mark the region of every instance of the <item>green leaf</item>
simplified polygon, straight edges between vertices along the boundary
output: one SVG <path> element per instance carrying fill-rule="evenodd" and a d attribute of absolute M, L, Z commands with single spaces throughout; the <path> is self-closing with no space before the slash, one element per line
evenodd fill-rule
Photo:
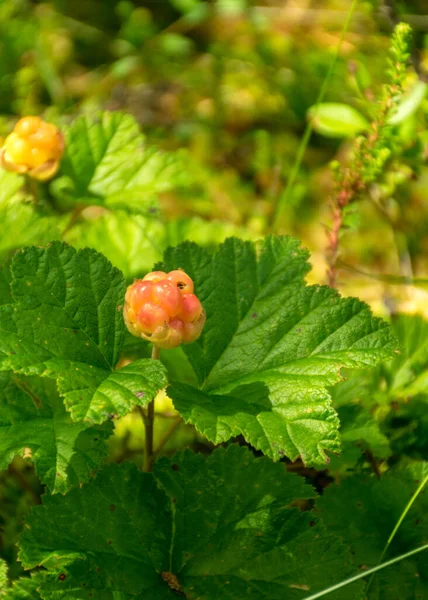
<path fill-rule="evenodd" d="M 166 247 L 176 245 L 186 240 L 195 241 L 203 246 L 213 246 L 224 241 L 229 235 L 237 235 L 244 239 L 250 239 L 251 235 L 246 230 L 227 223 L 216 221 L 209 222 L 199 218 L 185 218 L 161 223 L 158 219 L 135 214 L 131 220 L 127 212 L 116 210 L 91 217 L 77 224 L 66 233 L 65 241 L 78 248 L 91 247 L 103 253 L 112 263 L 122 271 L 127 280 L 143 275 L 150 271 L 154 263 L 160 260 Z"/>
<path fill-rule="evenodd" d="M 382 439 L 388 438 L 394 454 L 406 454 L 410 456 L 424 458 L 426 454 L 427 444 L 428 358 L 428 323 L 418 315 L 398 315 L 393 320 L 392 325 L 401 345 L 401 352 L 394 360 L 367 371 L 353 370 L 346 374 L 347 380 L 332 390 L 333 400 L 343 424 L 342 440 L 346 432 L 360 432 L 362 445 L 369 448 L 377 458 L 386 458 L 382 449 Z M 365 421 L 366 425 L 362 428 L 357 424 Z"/>
<path fill-rule="evenodd" d="M 174 599 L 179 590 L 190 600 L 217 600 L 221 598 L 256 600 L 298 600 L 352 573 L 352 563 L 346 549 L 312 514 L 289 507 L 298 498 L 313 498 L 314 492 L 302 479 L 264 458 L 257 459 L 245 448 L 232 446 L 227 449 L 219 449 L 207 458 L 187 452 L 178 454 L 172 460 L 162 459 L 156 465 L 153 475 L 141 473 L 131 464 L 113 465 L 102 471 L 95 480 L 63 496 L 45 497 L 43 505 L 33 510 L 20 543 L 20 557 L 27 569 L 41 565 L 48 570 L 40 591 L 44 598 L 66 599 L 101 598 L 105 600 L 134 597 L 161 600 Z M 361 584 L 347 588 L 347 600 L 360 600 Z"/>
<path fill-rule="evenodd" d="M 346 104 L 334 103 L 321 103 L 311 107 L 308 112 L 308 117 L 314 130 L 324 136 L 335 138 L 352 137 L 364 130 L 368 129 L 369 123 L 356 109 Z"/>
<path fill-rule="evenodd" d="M 144 274 L 151 270 L 152 265 L 161 258 L 164 247 L 164 227 L 158 219 L 147 218 L 142 215 L 134 215 L 131 220 L 128 214 L 119 210 L 101 215 L 96 218 L 87 220 L 74 226 L 66 235 L 66 241 L 78 248 L 92 247 L 103 253 L 115 266 L 119 268 L 127 279 L 131 279 L 136 276 Z"/>
<path fill-rule="evenodd" d="M 391 387 L 390 393 L 396 397 L 408 399 L 413 396 L 424 393 L 428 393 L 428 322 L 421 317 L 416 315 L 400 315 L 399 319 L 394 323 L 394 327 L 401 342 L 404 348 L 403 356 L 394 363 L 392 367 L 392 371 L 394 375 Z"/>
<path fill-rule="evenodd" d="M 11 303 L 13 301 L 10 290 L 10 272 L 7 264 L 0 269 L 0 305 Z"/>
<path fill-rule="evenodd" d="M 338 412 L 341 424 L 340 434 L 343 446 L 350 445 L 354 446 L 357 445 L 362 451 L 369 450 L 376 458 L 385 459 L 391 455 L 391 450 L 388 438 L 382 432 L 379 424 L 371 414 L 367 410 L 356 405 L 341 407 Z"/>
<path fill-rule="evenodd" d="M 59 222 L 57 218 L 45 215 L 37 211 L 36 207 L 25 194 L 23 190 L 24 178 L 14 173 L 9 173 L 0 168 L 0 221 L 1 225 L 0 246 L 0 263 L 6 259 L 11 251 L 23 245 L 38 243 L 44 243 L 59 236 Z"/>
<path fill-rule="evenodd" d="M 353 298 L 343 299 L 331 288 L 305 285 L 304 277 L 308 270 L 307 253 L 299 247 L 298 241 L 287 237 L 269 237 L 257 244 L 232 238 L 227 240 L 213 257 L 194 244 L 184 244 L 175 249 L 167 250 L 164 269 L 182 268 L 194 279 L 197 293 L 207 313 L 207 322 L 202 336 L 197 342 L 184 348 L 200 382 L 200 390 L 178 382 L 173 383 L 168 392 L 181 415 L 214 443 L 221 443 L 240 433 L 251 444 L 276 460 L 285 455 L 294 460 L 299 454 L 306 463 L 323 464 L 326 460 L 325 450 L 339 451 L 338 420 L 326 387 L 341 381 L 340 368 L 355 366 L 370 366 L 394 354 L 396 342 L 386 322 L 373 317 L 367 305 Z"/>
<path fill-rule="evenodd" d="M 124 327 L 122 310 L 125 287 L 122 274 L 101 255 L 93 250 L 87 249 L 78 252 L 73 248 L 59 242 L 51 244 L 47 249 L 33 247 L 17 252 L 12 263 L 12 293 L 16 305 L 0 306 L 0 364 L 2 369 L 30 375 L 46 376 L 57 380 L 58 388 L 73 419 L 101 423 L 111 414 L 121 416 L 128 412 L 136 405 L 145 406 L 166 383 L 165 370 L 159 361 L 155 364 L 142 360 L 135 363 L 131 370 L 115 371 L 124 337 Z M 128 377 L 131 372 L 139 375 L 135 379 Z M 138 394 L 133 392 L 138 384 Z"/>
<path fill-rule="evenodd" d="M 6 594 L 6 590 L 8 583 L 7 570 L 7 566 L 6 562 L 1 559 L 0 560 L 0 598 L 4 598 Z"/>
<path fill-rule="evenodd" d="M 392 116 L 388 120 L 389 125 L 397 125 L 401 123 L 417 111 L 426 96 L 427 88 L 427 84 L 419 79 L 409 93 L 405 95 L 398 105 Z"/>
<path fill-rule="evenodd" d="M 372 476 L 357 476 L 346 479 L 339 485 L 330 485 L 317 501 L 317 507 L 329 531 L 339 535 L 350 548 L 357 564 L 369 568 L 377 565 L 386 542 L 400 516 L 419 484 L 428 472 L 426 463 L 410 465 L 407 469 L 398 469 L 387 473 L 379 480 Z M 368 596 L 369 600 L 400 600 L 404 598 L 428 598 L 428 582 L 426 577 L 428 561 L 428 556 L 424 553 L 416 558 L 406 560 L 396 564 L 394 568 L 383 571 L 376 575 Z M 420 494 L 410 510 L 392 542 L 385 560 L 411 550 L 425 543 L 428 533 L 428 497 L 424 494 Z"/>
<path fill-rule="evenodd" d="M 99 467 L 107 453 L 106 441 L 112 432 L 112 426 L 109 422 L 101 427 L 89 427 L 83 423 L 73 423 L 56 391 L 54 382 L 33 377 L 13 376 L 7 373 L 0 373 L 0 381 L 3 392 L 0 398 L 0 469 L 5 469 L 16 455 L 28 455 L 30 450 L 38 475 L 53 493 L 59 492 L 64 493 L 70 488 L 88 479 L 92 471 Z"/>
<path fill-rule="evenodd" d="M 98 204 L 113 208 L 123 208 L 130 211 L 145 212 L 153 208 L 153 199 L 160 193 L 188 183 L 182 153 L 167 153 L 153 147 L 148 147 L 136 121 L 132 116 L 118 112 L 104 112 L 97 116 L 80 116 L 70 126 L 65 128 L 65 153 L 61 163 L 61 173 L 70 179 L 73 187 L 72 194 L 77 201 L 89 204 Z"/>
<path fill-rule="evenodd" d="M 41 600 L 41 596 L 39 594 L 37 590 L 40 581 L 40 577 L 23 577 L 13 582 L 13 585 L 6 591 L 5 600 Z"/>

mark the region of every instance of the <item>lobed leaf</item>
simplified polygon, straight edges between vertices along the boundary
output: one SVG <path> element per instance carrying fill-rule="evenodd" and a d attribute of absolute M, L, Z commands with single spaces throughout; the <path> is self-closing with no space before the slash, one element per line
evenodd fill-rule
<path fill-rule="evenodd" d="M 219 449 L 207 458 L 187 452 L 157 462 L 153 474 L 142 474 L 132 464 L 112 465 L 101 472 L 95 480 L 61 497 L 44 497 L 44 505 L 33 509 L 21 541 L 20 557 L 27 569 L 41 564 L 48 571 L 40 589 L 43 598 L 60 600 L 72 597 L 76 600 L 91 597 L 107 600 L 135 598 L 172 599 L 180 595 L 191 600 L 245 599 L 252 600 L 296 600 L 305 598 L 309 592 L 319 590 L 352 572 L 352 563 L 346 549 L 312 514 L 289 507 L 297 498 L 314 498 L 314 492 L 302 479 L 264 458 L 257 459 L 245 448 L 232 446 L 227 449 Z M 357 583 L 347 588 L 347 600 L 361 600 L 361 585 Z"/>
<path fill-rule="evenodd" d="M 80 116 L 69 126 L 65 128 L 65 152 L 61 165 L 61 172 L 71 180 L 73 187 L 72 193 L 76 200 L 90 204 L 100 204 L 112 208 L 121 208 L 129 211 L 144 212 L 153 208 L 153 200 L 156 195 L 186 182 L 184 161 L 180 153 L 167 153 L 153 147 L 148 147 L 136 121 L 132 116 L 123 113 L 106 111 L 97 116 Z"/>
<path fill-rule="evenodd" d="M 196 291 L 207 313 L 207 322 L 201 339 L 184 349 L 200 381 L 200 390 L 173 381 L 169 393 L 182 416 L 216 444 L 240 434 L 255 447 L 276 460 L 285 455 L 294 460 L 300 455 L 306 463 L 321 464 L 327 460 L 326 451 L 339 452 L 338 420 L 326 388 L 341 380 L 340 369 L 344 367 L 369 366 L 393 355 L 397 344 L 387 324 L 372 315 L 367 305 L 354 298 L 342 299 L 335 290 L 325 287 L 305 286 L 304 277 L 308 270 L 307 253 L 299 247 L 299 242 L 291 238 L 272 236 L 257 244 L 232 238 L 221 245 L 214 257 L 193 244 L 186 243 L 166 252 L 164 269 L 183 268 L 195 281 Z"/>
<path fill-rule="evenodd" d="M 165 370 L 159 362 L 154 366 L 146 361 L 139 361 L 133 369 L 139 394 L 133 393 L 134 383 L 129 376 L 129 371 L 115 372 L 124 337 L 122 309 L 125 286 L 122 274 L 109 263 L 106 258 L 93 250 L 86 249 L 79 252 L 63 243 L 55 242 L 47 248 L 32 247 L 18 251 L 12 262 L 12 294 L 16 304 L 0 306 L 0 368 L 28 375 L 46 376 L 57 380 L 59 389 L 74 420 L 86 420 L 101 424 L 111 413 L 123 416 L 136 405 L 145 406 L 166 383 Z"/>
<path fill-rule="evenodd" d="M 377 565 L 388 538 L 418 486 L 428 473 L 427 463 L 418 463 L 411 466 L 390 471 L 382 476 L 381 480 L 368 476 L 356 476 L 346 479 L 339 485 L 331 485 L 317 501 L 317 507 L 329 531 L 338 535 L 349 546 L 357 563 L 368 569 Z M 428 581 L 426 577 L 428 562 L 426 552 L 416 557 L 397 563 L 394 568 L 379 572 L 372 583 L 368 596 L 368 600 L 400 600 L 404 598 L 428 598 Z M 428 498 L 422 493 L 418 497 L 400 526 L 384 560 L 402 554 L 426 543 L 428 532 L 428 520 L 427 516 Z"/>
<path fill-rule="evenodd" d="M 31 456 L 40 479 L 46 484 L 52 493 L 64 493 L 70 488 L 88 479 L 92 471 L 99 468 L 107 453 L 106 439 L 113 433 L 110 422 L 100 427 L 89 427 L 84 423 L 73 423 L 56 391 L 54 382 L 33 377 L 12 376 L 8 373 L 0 373 L 0 382 L 3 392 L 0 398 L 0 470 L 6 469 L 8 465 L 16 455 Z"/>

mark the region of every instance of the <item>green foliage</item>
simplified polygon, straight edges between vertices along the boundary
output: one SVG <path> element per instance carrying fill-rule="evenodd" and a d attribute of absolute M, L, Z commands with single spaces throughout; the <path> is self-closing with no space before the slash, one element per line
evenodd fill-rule
<path fill-rule="evenodd" d="M 357 110 L 350 106 L 338 103 L 323 103 L 312 106 L 308 112 L 308 116 L 314 130 L 327 137 L 353 137 L 362 131 L 367 130 L 369 123 Z"/>
<path fill-rule="evenodd" d="M 285 455 L 293 460 L 300 455 L 306 463 L 321 464 L 327 461 L 325 451 L 339 451 L 338 422 L 326 387 L 339 381 L 341 367 L 375 365 L 380 359 L 392 356 L 397 344 L 385 322 L 373 317 L 365 304 L 353 299 L 341 299 L 333 289 L 314 286 L 307 287 L 303 279 L 308 270 L 307 254 L 294 239 L 269 237 L 257 245 L 232 238 L 224 243 L 213 257 L 195 245 L 184 244 L 166 253 L 165 270 L 181 267 L 194 279 L 198 295 L 207 313 L 207 321 L 202 338 L 185 350 L 199 380 L 201 390 L 173 381 L 169 392 L 178 411 L 210 440 L 217 444 L 241 433 L 250 444 L 275 460 Z"/>
<path fill-rule="evenodd" d="M 37 590 L 39 582 L 35 576 L 30 578 L 26 577 L 15 581 L 11 587 L 7 591 L 5 596 L 6 600 L 41 600 L 41 596 L 39 594 Z"/>
<path fill-rule="evenodd" d="M 118 112 L 112 113 L 104 112 L 95 117 L 80 116 L 64 131 L 66 152 L 62 161 L 61 171 L 68 179 L 63 183 L 66 195 L 70 194 L 74 201 L 82 204 L 99 205 L 111 208 L 124 208 L 129 211 L 144 213 L 155 209 L 153 201 L 158 194 L 186 182 L 186 173 L 184 169 L 184 158 L 179 154 L 169 154 L 152 147 L 148 147 L 136 121 L 131 116 Z"/>
<path fill-rule="evenodd" d="M 0 237 L 0 264 L 6 259 L 11 251 L 23 245 L 46 242 L 55 236 L 55 231 L 60 223 L 51 216 L 37 209 L 23 189 L 24 177 L 0 169 L 0 220 L 3 233 Z"/>
<path fill-rule="evenodd" d="M 4 561 L 0 559 L 0 598 L 4 597 L 5 596 L 5 592 L 7 585 L 8 580 L 7 575 L 7 565 Z"/>
<path fill-rule="evenodd" d="M 421 105 L 427 93 L 427 84 L 422 81 L 418 81 L 410 91 L 408 94 L 404 95 L 401 101 L 398 105 L 393 115 L 389 118 L 388 123 L 391 125 L 398 125 L 413 115 Z"/>
<path fill-rule="evenodd" d="M 346 479 L 339 485 L 333 485 L 328 488 L 322 497 L 317 500 L 317 508 L 329 530 L 335 533 L 348 545 L 357 564 L 369 568 L 377 564 L 387 540 L 402 512 L 418 485 L 428 472 L 425 462 L 404 468 L 391 471 L 378 480 L 372 477 L 357 476 Z M 412 559 L 400 562 L 392 569 L 382 571 L 375 577 L 368 596 L 369 600 L 398 600 L 402 598 L 428 598 L 428 581 L 426 576 L 427 560 L 426 552 Z M 426 494 L 421 494 L 403 522 L 390 547 L 389 556 L 395 556 L 417 547 L 426 542 L 428 530 Z"/>
<path fill-rule="evenodd" d="M 158 462 L 152 475 L 139 473 L 132 465 L 112 466 L 100 472 L 96 480 L 62 497 L 45 496 L 43 506 L 34 510 L 28 522 L 30 528 L 22 535 L 20 555 L 25 567 L 30 568 L 41 565 L 48 570 L 41 585 L 44 598 L 80 598 L 95 597 L 128 599 L 134 597 L 175 598 L 165 579 L 173 580 L 188 598 L 218 599 L 224 593 L 229 598 L 302 598 L 307 591 L 321 589 L 336 577 L 343 577 L 352 571 L 351 561 L 344 546 L 311 515 L 289 506 L 297 498 L 312 498 L 315 492 L 300 479 L 284 471 L 283 465 L 275 465 L 267 459 L 255 459 L 248 450 L 233 446 L 225 450 L 220 448 L 207 458 L 187 452 Z M 348 588 L 348 599 L 360 598 L 360 584 Z M 96 519 L 89 519 L 95 505 L 98 511 Z"/>
<path fill-rule="evenodd" d="M 84 2 L 1 0 L 0 9 L 0 135 L 2 144 L 18 116 L 39 114 L 61 126 L 66 149 L 57 177 L 42 183 L 0 169 L 0 597 L 9 600 L 156 600 L 180 598 L 191 600 L 303 600 L 386 559 L 426 543 L 426 489 L 413 496 L 427 476 L 428 428 L 428 323 L 421 317 L 401 314 L 404 299 L 409 311 L 426 308 L 412 286 L 426 283 L 424 230 L 427 141 L 426 54 L 418 31 L 412 53 L 410 26 L 400 23 L 392 34 L 390 61 L 385 58 L 386 39 L 371 3 L 350 3 L 345 21 L 329 0 L 320 12 L 298 2 L 254 6 L 246 0 L 140 2 L 107 0 Z M 150 271 L 156 263 L 167 270 L 182 268 L 191 276 L 208 317 L 202 337 L 194 343 L 150 357 L 150 346 L 125 332 L 122 313 L 126 284 Z M 375 575 L 326 595 L 334 600 L 428 600 L 427 555 L 421 553 Z M 330 288 L 306 284 L 309 256 L 292 234 L 311 249 L 316 280 L 322 279 L 321 231 L 332 186 L 326 175 L 327 164 L 336 165 L 328 256 Z M 397 3 L 397 11 L 416 15 L 421 2 Z M 370 300 L 377 314 L 391 314 L 389 326 L 353 295 Z M 391 543 L 387 542 L 411 498 L 415 500 Z M 358 223 L 360 234 L 343 243 L 342 233 Z M 370 273 L 370 288 L 358 279 Z M 275 215 L 279 197 L 286 207 Z"/>
<path fill-rule="evenodd" d="M 33 377 L 12 376 L 8 373 L 0 373 L 0 380 L 3 392 L 0 402 L 0 469 L 6 468 L 15 455 L 31 453 L 38 475 L 53 493 L 58 492 L 64 493 L 71 487 L 88 479 L 92 471 L 98 468 L 107 453 L 106 438 L 111 434 L 112 428 L 110 422 L 101 427 L 88 428 L 85 423 L 73 423 L 56 391 L 54 382 Z"/>
<path fill-rule="evenodd" d="M 392 325 L 401 347 L 401 352 L 396 358 L 368 371 L 354 370 L 346 373 L 347 380 L 332 390 L 333 402 L 342 424 L 341 437 L 345 453 L 348 458 L 348 466 L 354 467 L 361 456 L 361 450 L 368 450 L 378 459 L 382 460 L 393 454 L 408 453 L 413 456 L 424 457 L 426 446 L 426 422 L 427 388 L 426 381 L 428 361 L 427 356 L 427 322 L 417 315 L 400 315 L 393 320 Z M 339 466 L 339 462 L 335 460 L 335 466 Z M 360 449 L 355 448 L 355 442 Z M 341 466 L 345 465 L 342 459 Z"/>
<path fill-rule="evenodd" d="M 1 332 L 0 351 L 2 369 L 30 375 L 46 376 L 57 380 L 58 388 L 73 419 L 103 423 L 111 414 L 124 415 L 136 405 L 145 406 L 166 383 L 163 366 L 142 359 L 119 371 L 114 371 L 124 339 L 124 324 L 121 310 L 125 288 L 122 274 L 101 255 L 89 249 L 78 251 L 64 244 L 54 243 L 46 249 L 33 247 L 17 252 L 11 265 L 12 281 L 11 286 L 15 304 L 0 307 L 0 328 Z"/>

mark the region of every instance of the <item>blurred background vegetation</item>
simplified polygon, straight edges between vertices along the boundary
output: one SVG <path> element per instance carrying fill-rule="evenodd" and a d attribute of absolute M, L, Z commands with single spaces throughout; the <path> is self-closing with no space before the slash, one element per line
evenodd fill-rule
<path fill-rule="evenodd" d="M 82 222 L 68 226 L 67 207 L 59 206 L 60 218 L 34 221 L 28 201 L 9 207 L 8 174 L 0 181 L 0 259 L 4 264 L 18 245 L 62 237 L 77 246 L 91 245 L 103 252 L 131 278 L 143 274 L 159 259 L 165 246 L 189 239 L 210 245 L 234 234 L 253 239 L 270 232 L 276 207 L 281 200 L 284 208 L 275 232 L 296 235 L 312 251 L 312 282 L 325 282 L 326 227 L 330 226 L 331 160 L 346 157 L 361 123 L 368 123 L 385 82 L 391 31 L 398 21 L 408 21 L 414 32 L 413 66 L 407 74 L 404 116 L 395 127 L 390 159 L 380 179 L 371 185 L 348 215 L 341 245 L 338 287 L 344 295 L 354 294 L 369 302 L 376 312 L 387 316 L 399 312 L 428 314 L 428 192 L 428 92 L 428 13 L 426 0 L 358 1 L 323 101 L 333 104 L 332 112 L 319 121 L 311 112 L 338 47 L 352 0 L 61 0 L 42 2 L 26 0 L 0 0 L 0 136 L 4 138 L 21 115 L 38 114 L 55 123 L 69 123 L 77 114 L 116 109 L 134 115 L 150 145 L 185 153 L 186 185 L 161 192 L 158 199 L 162 218 L 139 214 L 122 220 L 121 214 L 90 208 L 80 215 Z M 31 504 L 39 501 L 41 489 L 31 467 L 20 458 L 0 478 L 0 554 L 12 564 L 22 519 Z M 111 445 L 111 460 L 141 459 L 144 427 L 131 415 L 119 423 Z M 402 405 L 394 441 L 396 452 L 424 453 L 425 422 Z M 308 119 L 312 119 L 313 132 L 295 183 L 284 200 L 287 184 Z M 158 402 L 157 445 L 162 444 L 175 416 L 167 397 Z M 164 448 L 203 443 L 191 427 L 180 426 Z M 388 456 L 388 439 L 376 429 L 380 457 Z M 180 352 L 170 352 L 170 368 L 182 368 Z M 7 302 L 6 270 L 0 271 L 0 291 Z M 348 447 L 350 465 L 358 461 L 361 451 Z M 383 409 L 382 418 L 390 429 L 394 414 Z M 345 107 L 345 116 L 341 120 L 337 103 Z M 346 406 L 341 415 L 346 429 Z M 16 564 L 10 573 L 14 576 L 20 570 Z"/>
<path fill-rule="evenodd" d="M 314 104 L 337 47 L 351 2 L 339 0 L 146 0 L 109 0 L 36 2 L 27 0 L 0 0 L 0 134 L 7 135 L 14 117 L 29 114 L 44 114 L 48 120 L 100 108 L 130 112 L 137 119 L 149 141 L 165 149 L 187 148 L 190 153 L 188 171 L 196 184 L 194 192 L 164 194 L 160 202 L 165 215 L 177 219 L 188 216 L 221 221 L 232 234 L 231 226 L 244 227 L 247 237 L 265 234 L 276 201 L 283 194 L 310 108 Z M 426 271 L 427 242 L 421 213 L 427 215 L 426 122 L 428 103 L 426 95 L 400 129 L 402 153 L 350 220 L 349 226 L 359 234 L 346 236 L 341 257 L 344 264 L 369 273 L 407 274 L 400 263 L 411 261 L 411 276 L 422 277 Z M 385 2 L 376 0 L 358 2 L 324 100 L 354 107 L 367 119 L 384 80 L 390 33 L 395 22 L 405 20 L 414 28 L 414 61 L 419 79 L 428 79 L 428 17 L 425 0 Z M 286 204 L 280 230 L 300 237 L 314 255 L 316 281 L 324 278 L 325 228 L 329 223 L 330 160 L 348 151 L 347 131 L 333 138 L 314 131 L 298 178 Z M 358 293 L 375 304 L 386 288 L 360 273 L 341 270 L 341 291 Z M 395 223 L 405 257 L 395 250 L 397 244 L 384 210 Z"/>

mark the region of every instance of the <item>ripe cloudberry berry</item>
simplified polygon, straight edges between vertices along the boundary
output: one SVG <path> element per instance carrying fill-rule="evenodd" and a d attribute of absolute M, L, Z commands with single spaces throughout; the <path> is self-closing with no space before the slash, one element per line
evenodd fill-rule
<path fill-rule="evenodd" d="M 194 289 L 194 285 L 192 280 L 184 271 L 180 270 L 173 270 L 167 274 L 167 279 L 179 289 L 183 293 L 193 293 Z"/>
<path fill-rule="evenodd" d="M 199 338 L 205 322 L 205 313 L 197 296 L 193 293 L 194 289 L 193 281 L 184 271 L 176 270 L 169 273 L 158 271 L 151 272 L 141 280 L 137 280 L 128 287 L 125 297 L 124 318 L 129 331 L 134 335 L 150 341 L 160 348 L 173 348 L 183 343 L 190 343 Z"/>
<path fill-rule="evenodd" d="M 14 130 L 6 139 L 0 153 L 0 163 L 6 170 L 26 174 L 38 180 L 48 180 L 57 172 L 64 147 L 63 137 L 59 130 L 53 124 L 47 123 L 38 117 L 23 117 L 15 126 Z"/>

